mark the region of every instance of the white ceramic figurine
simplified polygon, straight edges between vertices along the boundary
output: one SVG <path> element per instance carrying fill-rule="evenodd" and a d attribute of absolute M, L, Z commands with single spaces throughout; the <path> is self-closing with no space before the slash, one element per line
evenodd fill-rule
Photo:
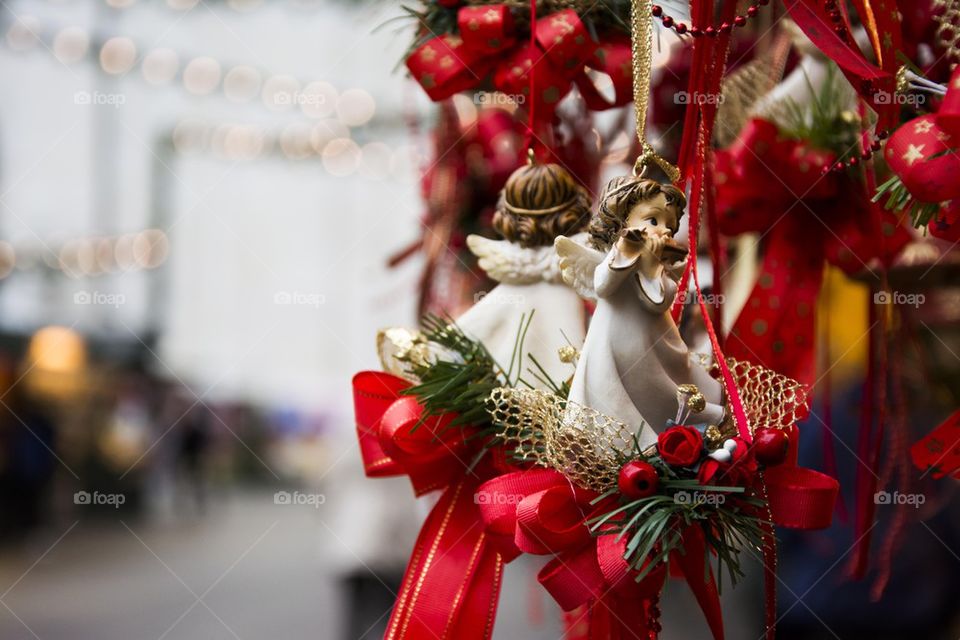
<path fill-rule="evenodd" d="M 703 396 L 692 404 L 691 422 L 719 425 L 724 418 L 722 386 L 690 354 L 669 311 L 677 291 L 676 270 L 682 266 L 687 250 L 674 240 L 686 203 L 683 193 L 673 186 L 638 177 L 619 177 L 609 182 L 600 199 L 599 210 L 589 227 L 591 248 L 568 238 L 557 238 L 556 245 L 564 280 L 584 296 L 598 299 L 573 381 L 569 399 L 613 417 L 629 426 L 644 425 L 636 435 L 643 449 L 655 442 L 657 433 L 665 428 L 668 419 L 676 419 L 678 386 L 694 384 Z"/>
<path fill-rule="evenodd" d="M 542 366 L 553 381 L 558 384 L 569 378 L 572 370 L 569 363 L 561 362 L 557 351 L 566 346 L 581 347 L 584 338 L 586 322 L 583 301 L 563 283 L 554 244 L 555 238 L 584 231 L 590 220 L 590 196 L 560 165 L 531 163 L 513 172 L 502 191 L 493 223 L 503 240 L 493 240 L 474 235 L 467 237 L 468 246 L 479 259 L 479 266 L 500 285 L 478 297 L 477 303 L 455 320 L 466 334 L 481 341 L 501 366 L 508 367 L 514 351 L 522 317 L 533 315 L 523 346 L 523 371 L 525 380 L 537 387 L 546 387 L 528 372 L 534 368 L 530 355 Z"/>

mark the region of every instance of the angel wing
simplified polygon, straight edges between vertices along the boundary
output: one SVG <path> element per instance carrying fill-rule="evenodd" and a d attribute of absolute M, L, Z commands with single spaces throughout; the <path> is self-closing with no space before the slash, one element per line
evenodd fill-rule
<path fill-rule="evenodd" d="M 564 282 L 576 290 L 583 298 L 596 299 L 596 293 L 594 289 L 594 276 L 596 268 L 603 260 L 603 254 L 569 237 L 560 236 L 555 239 L 555 247 L 556 253 L 559 257 L 559 266 Z"/>
<path fill-rule="evenodd" d="M 506 240 L 493 240 L 477 235 L 468 235 L 467 240 L 468 246 L 473 254 L 478 257 L 480 267 L 493 279 L 502 283 L 520 285 L 531 284 L 542 281 L 559 281 L 559 270 L 555 260 L 556 255 L 552 247 L 526 248 Z"/>

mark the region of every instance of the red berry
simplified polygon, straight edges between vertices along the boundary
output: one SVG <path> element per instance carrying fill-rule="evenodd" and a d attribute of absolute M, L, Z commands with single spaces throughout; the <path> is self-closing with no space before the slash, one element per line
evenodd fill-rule
<path fill-rule="evenodd" d="M 709 26 L 704 29 L 704 34 L 709 37 L 714 37 L 717 33 L 713 26 Z"/>
<path fill-rule="evenodd" d="M 662 7 L 659 5 L 652 5 L 651 10 L 651 12 L 654 17 L 658 17 L 662 15 Z"/>
<path fill-rule="evenodd" d="M 873 152 L 869 149 L 864 149 L 861 153 L 861 158 L 864 160 L 869 160 L 872 155 Z"/>
<path fill-rule="evenodd" d="M 655 467 L 646 462 L 634 460 L 624 464 L 619 473 L 618 486 L 622 494 L 632 499 L 639 499 L 653 495 L 657 491 L 659 480 Z"/>
<path fill-rule="evenodd" d="M 687 31 L 687 27 L 684 23 L 680 22 L 682 23 L 677 23 L 675 27 L 676 32 L 681 35 L 685 34 Z"/>
<path fill-rule="evenodd" d="M 758 5 L 751 5 L 747 10 L 747 15 L 751 18 L 755 17 L 757 14 L 759 10 L 757 6 Z"/>
<path fill-rule="evenodd" d="M 719 28 L 719 32 L 722 33 L 728 33 L 730 32 L 732 28 L 731 24 L 727 22 L 723 22 Z"/>
<path fill-rule="evenodd" d="M 662 21 L 663 26 L 667 28 L 671 28 L 672 27 L 674 22 L 672 17 L 668 15 L 667 16 L 663 16 Z"/>
<path fill-rule="evenodd" d="M 734 23 L 737 27 L 741 27 L 745 26 L 747 22 L 747 18 L 742 15 L 737 15 L 734 19 Z"/>
<path fill-rule="evenodd" d="M 701 37 L 702 33 L 702 32 L 700 28 L 695 26 L 694 26 L 690 28 L 690 35 L 695 38 Z"/>
<path fill-rule="evenodd" d="M 882 145 L 880 141 L 881 140 L 874 140 L 871 144 L 870 148 L 874 151 L 878 151 L 880 150 Z"/>
<path fill-rule="evenodd" d="M 757 462 L 766 466 L 775 466 L 783 463 L 786 458 L 789 446 L 789 438 L 783 430 L 772 428 L 760 428 L 755 431 L 752 448 Z"/>

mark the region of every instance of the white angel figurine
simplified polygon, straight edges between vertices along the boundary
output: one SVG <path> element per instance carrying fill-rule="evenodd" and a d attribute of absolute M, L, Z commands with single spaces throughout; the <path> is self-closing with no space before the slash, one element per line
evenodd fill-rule
<path fill-rule="evenodd" d="M 554 244 L 554 238 L 584 231 L 590 219 L 590 197 L 568 172 L 558 165 L 530 163 L 514 172 L 507 181 L 500 198 L 492 224 L 504 240 L 493 240 L 474 235 L 467 237 L 468 248 L 479 258 L 479 266 L 499 284 L 490 291 L 477 295 L 477 303 L 455 320 L 466 334 L 482 342 L 497 362 L 507 368 L 514 353 L 522 318 L 532 316 L 523 344 L 523 371 L 537 370 L 529 358 L 535 358 L 555 384 L 559 384 L 570 377 L 570 365 L 561 361 L 557 351 L 568 345 L 579 348 L 585 336 L 586 319 L 583 302 L 577 294 L 564 285 Z M 532 376 L 523 375 L 532 386 L 546 387 Z"/>
<path fill-rule="evenodd" d="M 677 417 L 678 387 L 681 394 L 693 383 L 703 396 L 687 406 L 694 410 L 689 422 L 720 425 L 725 416 L 722 387 L 699 362 L 694 361 L 669 312 L 678 288 L 673 276 L 688 251 L 674 240 L 686 203 L 683 193 L 675 187 L 639 177 L 617 177 L 607 185 L 600 199 L 599 209 L 589 228 L 591 248 L 567 238 L 556 238 L 556 247 L 564 280 L 584 296 L 598 300 L 573 380 L 569 400 L 596 410 L 631 426 L 644 425 L 636 434 L 642 449 L 654 443 L 658 432 L 666 428 L 667 421 Z"/>

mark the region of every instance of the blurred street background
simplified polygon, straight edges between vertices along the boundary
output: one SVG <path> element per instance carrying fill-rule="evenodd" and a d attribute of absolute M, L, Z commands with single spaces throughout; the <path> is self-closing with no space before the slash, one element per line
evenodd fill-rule
<path fill-rule="evenodd" d="M 384 255 L 415 238 L 421 209 L 417 178 L 422 155 L 405 119 L 418 110 L 419 92 L 392 70 L 409 36 L 388 23 L 400 7 L 364 2 L 140 0 L 10 0 L 0 13 L 0 300 L 0 638 L 378 638 L 422 515 L 403 481 L 365 484 L 356 451 L 349 386 L 351 372 L 377 366 L 372 336 L 381 326 L 414 322 L 416 264 L 388 270 Z"/>
<path fill-rule="evenodd" d="M 0 437 L 0 640 L 380 639 L 429 498 L 416 501 L 406 479 L 364 479 L 355 434 L 350 378 L 356 371 L 379 368 L 374 338 L 381 327 L 415 326 L 420 311 L 469 307 L 484 282 L 465 261 L 463 234 L 488 227 L 496 191 L 524 153 L 511 111 L 483 93 L 434 106 L 401 67 L 415 27 L 398 2 L 367 0 L 0 0 Z M 867 583 L 848 587 L 842 576 L 850 542 L 848 530 L 787 535 L 781 549 L 781 638 L 810 638 L 896 638 L 925 624 L 955 638 L 960 562 L 960 528 L 952 483 L 922 528 L 914 527 L 896 556 L 886 601 L 869 601 Z M 508 565 L 495 633 L 496 640 L 562 638 L 560 611 L 535 579 L 542 560 Z M 835 430 L 843 444 L 856 441 L 856 364 L 864 360 L 865 299 L 842 293 L 834 296 L 840 332 L 855 334 L 852 346 L 835 339 Z M 592 176 L 623 171 L 630 144 L 626 112 L 588 118 L 575 107 L 564 114 L 574 156 Z M 727 638 L 761 638 L 763 596 L 756 565 L 738 591 L 724 590 Z M 923 347 L 954 377 L 936 374 L 953 392 L 915 421 L 922 434 L 957 400 L 956 321 L 947 318 Z M 688 588 L 669 584 L 664 602 L 665 640 L 708 637 Z M 659 125 L 664 138 L 678 137 L 681 105 L 670 99 Z M 853 476 L 854 450 L 842 447 L 839 466 Z M 814 422 L 808 445 L 816 456 L 822 426 Z M 657 50 L 656 67 L 670 62 L 670 43 Z M 434 242 L 433 228 L 449 234 Z"/>

